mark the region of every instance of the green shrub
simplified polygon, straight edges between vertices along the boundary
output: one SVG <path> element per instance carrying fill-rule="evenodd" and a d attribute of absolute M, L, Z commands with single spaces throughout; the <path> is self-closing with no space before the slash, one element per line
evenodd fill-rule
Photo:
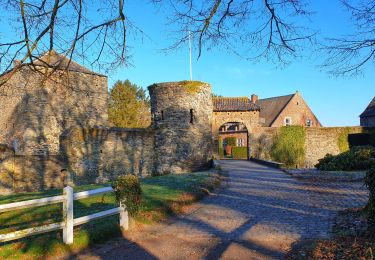
<path fill-rule="evenodd" d="M 247 159 L 248 157 L 248 151 L 247 147 L 233 147 L 232 150 L 232 155 L 234 159 Z"/>
<path fill-rule="evenodd" d="M 228 137 L 224 140 L 226 140 L 226 144 L 227 146 L 231 146 L 233 147 L 237 145 L 237 141 L 236 137 Z"/>
<path fill-rule="evenodd" d="M 365 182 L 366 185 L 369 190 L 369 200 L 367 204 L 365 209 L 367 213 L 369 225 L 370 224 L 374 229 L 375 225 L 375 163 L 373 163 L 372 166 L 366 175 Z"/>
<path fill-rule="evenodd" d="M 224 149 L 223 148 L 219 148 L 218 150 L 219 154 L 219 156 L 221 159 L 224 158 Z"/>
<path fill-rule="evenodd" d="M 113 182 L 112 186 L 115 192 L 115 196 L 118 203 L 120 204 L 126 205 L 127 210 L 130 216 L 135 216 L 139 211 L 141 203 L 141 198 L 142 190 L 140 184 L 139 178 L 137 176 L 128 174 L 129 175 L 123 175 L 119 177 Z"/>
<path fill-rule="evenodd" d="M 271 158 L 275 161 L 283 163 L 288 167 L 293 167 L 297 165 L 299 166 L 303 164 L 305 160 L 305 131 L 304 127 L 300 126 L 285 126 L 280 128 L 278 133 L 274 136 L 273 140 L 273 144 L 270 152 Z"/>
<path fill-rule="evenodd" d="M 366 170 L 370 168 L 371 164 L 374 159 L 370 158 L 373 156 L 374 150 L 371 146 L 365 146 L 363 147 L 354 147 L 348 151 L 335 156 L 328 154 L 323 158 L 319 160 L 319 163 L 315 167 L 321 170 L 332 171 L 339 171 L 362 170 Z"/>

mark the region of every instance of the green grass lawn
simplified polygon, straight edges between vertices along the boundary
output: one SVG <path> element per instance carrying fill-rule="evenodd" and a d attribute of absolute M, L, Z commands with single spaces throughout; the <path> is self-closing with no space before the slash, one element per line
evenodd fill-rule
<path fill-rule="evenodd" d="M 143 190 L 141 211 L 135 219 L 136 224 L 148 224 L 163 219 L 169 215 L 179 213 L 184 205 L 192 203 L 205 194 L 205 190 L 210 190 L 220 183 L 217 176 L 209 172 L 198 172 L 185 174 L 160 176 L 142 179 L 141 184 Z M 81 226 L 75 227 L 74 234 L 74 245 L 68 246 L 62 243 L 62 231 L 48 233 L 30 237 L 7 243 L 0 244 L 0 259 L 30 259 L 56 255 L 66 255 L 77 252 L 93 245 L 121 235 L 118 221 L 119 217 L 115 215 L 102 219 L 96 220 Z M 62 203 L 57 204 L 15 211 L 0 213 L 0 234 L 50 223 L 62 222 Z M 117 207 L 113 193 L 108 193 L 74 202 L 74 218 Z M 63 194 L 61 189 L 42 192 L 37 192 L 0 196 L 0 204 L 3 204 Z M 75 192 L 93 189 L 110 185 L 86 185 L 73 188 Z"/>

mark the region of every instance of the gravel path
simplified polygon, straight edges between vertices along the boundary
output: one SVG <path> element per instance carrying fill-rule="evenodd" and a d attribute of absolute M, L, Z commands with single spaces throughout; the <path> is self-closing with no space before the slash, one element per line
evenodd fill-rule
<path fill-rule="evenodd" d="M 222 168 L 228 172 L 228 177 L 222 188 L 218 189 L 216 193 L 207 197 L 193 207 L 190 214 L 176 218 L 166 223 L 151 226 L 142 231 L 128 232 L 124 238 L 111 241 L 104 245 L 77 256 L 78 259 L 209 259 L 282 259 L 293 243 L 303 238 L 325 238 L 329 236 L 334 215 L 338 210 L 365 205 L 368 195 L 365 187 L 359 182 L 338 182 L 334 183 L 324 182 L 320 183 L 295 179 L 282 171 L 263 166 L 247 161 L 221 161 Z"/>

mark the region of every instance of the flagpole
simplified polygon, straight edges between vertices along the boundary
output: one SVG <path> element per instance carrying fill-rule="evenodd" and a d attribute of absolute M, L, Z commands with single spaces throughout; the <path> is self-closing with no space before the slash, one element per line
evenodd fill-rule
<path fill-rule="evenodd" d="M 190 81 L 192 81 L 192 52 L 191 37 L 191 33 L 192 32 L 188 31 L 189 43 L 189 49 L 190 65 Z"/>

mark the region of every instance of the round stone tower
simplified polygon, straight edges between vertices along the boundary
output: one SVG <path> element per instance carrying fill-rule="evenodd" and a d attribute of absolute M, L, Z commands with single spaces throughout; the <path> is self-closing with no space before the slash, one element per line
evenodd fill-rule
<path fill-rule="evenodd" d="M 212 158 L 212 135 L 211 128 L 213 107 L 212 105 L 211 86 L 206 83 L 194 81 L 183 81 L 177 82 L 159 83 L 149 86 L 151 105 L 152 123 L 155 130 L 155 170 L 157 174 L 176 173 L 180 173 L 200 170 L 208 167 Z"/>

